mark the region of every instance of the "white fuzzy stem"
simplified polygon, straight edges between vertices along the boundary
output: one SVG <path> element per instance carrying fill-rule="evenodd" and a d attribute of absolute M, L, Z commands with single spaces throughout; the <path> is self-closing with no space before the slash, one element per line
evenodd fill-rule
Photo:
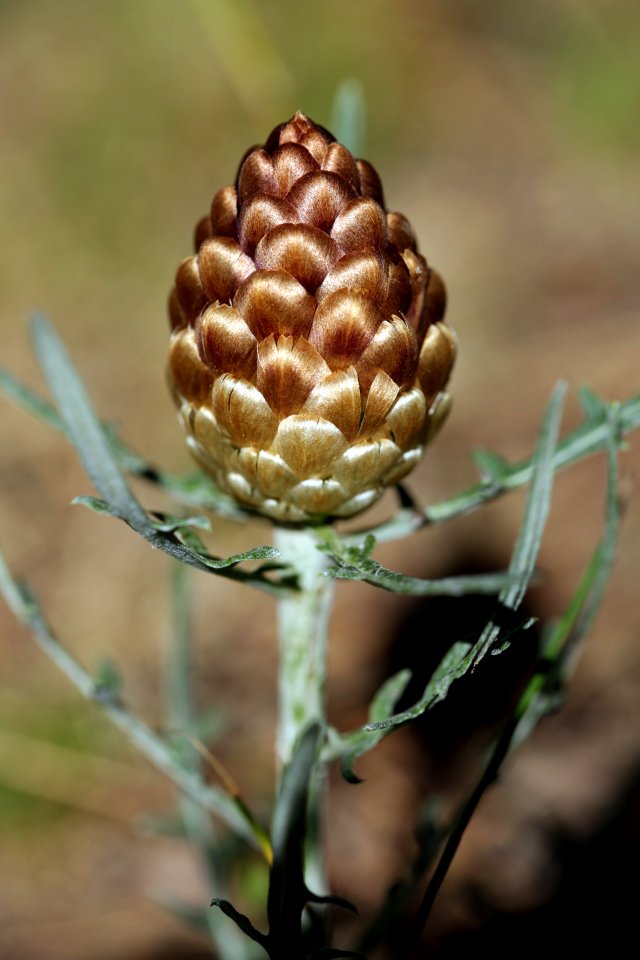
<path fill-rule="evenodd" d="M 279 708 L 276 744 L 279 773 L 291 759 L 300 736 L 311 724 L 318 723 L 323 731 L 326 727 L 324 694 L 326 677 L 328 628 L 334 592 L 334 580 L 324 575 L 329 562 L 327 556 L 317 549 L 317 539 L 311 529 L 292 530 L 276 528 L 275 541 L 284 561 L 296 571 L 299 590 L 278 599 L 279 657 Z M 311 780 L 307 816 L 307 832 L 305 848 L 305 877 L 308 887 L 318 894 L 326 893 L 322 830 L 323 773 L 319 759 Z"/>
<path fill-rule="evenodd" d="M 298 578 L 299 590 L 278 599 L 279 655 L 279 715 L 276 747 L 279 764 L 281 768 L 290 760 L 298 738 L 311 723 L 318 723 L 324 728 L 326 724 L 324 698 L 326 670 L 328 626 L 334 590 L 333 580 L 323 575 L 329 563 L 327 556 L 317 550 L 317 540 L 312 530 L 275 528 L 275 541 L 284 561 L 294 569 Z"/>

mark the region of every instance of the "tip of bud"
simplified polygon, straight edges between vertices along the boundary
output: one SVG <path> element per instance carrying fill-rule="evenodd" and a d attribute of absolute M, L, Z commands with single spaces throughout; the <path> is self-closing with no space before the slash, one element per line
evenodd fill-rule
<path fill-rule="evenodd" d="M 276 127 L 271 133 L 265 145 L 267 151 L 272 150 L 286 143 L 306 144 L 310 139 L 320 135 L 328 144 L 335 142 L 335 138 L 327 129 L 316 123 L 308 117 L 301 111 L 297 111 L 292 118 Z"/>
<path fill-rule="evenodd" d="M 287 122 L 290 124 L 301 130 L 303 133 L 308 131 L 315 124 L 301 111 L 297 111 L 293 117 Z"/>

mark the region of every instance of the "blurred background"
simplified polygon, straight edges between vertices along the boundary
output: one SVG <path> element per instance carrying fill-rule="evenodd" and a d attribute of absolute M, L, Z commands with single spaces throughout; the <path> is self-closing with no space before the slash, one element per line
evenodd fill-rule
<path fill-rule="evenodd" d="M 461 338 L 450 423 L 408 483 L 421 503 L 437 500 L 475 481 L 469 449 L 487 446 L 514 460 L 529 455 L 547 397 L 558 377 L 622 400 L 639 390 L 640 282 L 640 8 L 634 0 L 448 0 L 328 0 L 314 5 L 285 0 L 1 0 L 0 7 L 1 364 L 39 390 L 42 382 L 29 349 L 25 321 L 37 309 L 52 317 L 87 383 L 99 412 L 148 458 L 178 472 L 191 469 L 165 383 L 166 302 L 176 265 L 191 252 L 192 229 L 219 187 L 233 180 L 241 154 L 299 108 L 327 126 L 336 89 L 346 77 L 360 82 L 367 104 L 366 155 L 382 175 L 388 205 L 410 216 L 426 257 L 444 274 L 450 293 L 448 319 Z M 637 573 L 640 563 L 640 508 L 632 486 L 639 439 L 621 461 L 627 508 L 615 575 L 562 712 L 545 721 L 482 804 L 438 901 L 424 955 L 445 957 L 483 947 L 500 957 L 544 948 L 551 957 L 598 943 L 623 947 L 635 921 L 626 872 L 638 860 L 640 739 Z M 173 899 L 195 907 L 207 896 L 195 857 L 181 838 L 154 835 L 147 817 L 171 814 L 175 793 L 58 674 L 0 604 L 0 960 L 134 960 L 207 956 L 206 941 L 158 905 Z M 126 701 L 154 727 L 163 725 L 169 563 L 120 525 L 69 505 L 91 487 L 64 439 L 3 401 L 0 419 L 0 542 L 14 570 L 30 579 L 59 635 L 89 670 L 109 658 L 124 674 Z M 389 883 L 404 873 L 415 850 L 412 825 L 424 796 L 436 793 L 446 811 L 475 782 L 488 732 L 507 708 L 531 655 L 530 649 L 479 678 L 412 731 L 398 733 L 362 762 L 359 788 L 333 780 L 329 818 L 332 885 L 370 918 Z M 275 662 L 272 600 L 217 578 L 194 576 L 197 703 L 218 717 L 213 751 L 233 773 L 254 808 L 266 815 L 272 787 Z M 331 651 L 330 714 L 342 729 L 362 722 L 369 697 L 390 671 L 409 664 L 422 676 L 448 641 L 478 631 L 488 613 L 485 602 L 416 602 L 349 583 L 339 585 Z M 562 613 L 601 532 L 605 465 L 596 457 L 559 477 L 540 563 L 545 576 L 529 598 L 529 613 L 547 619 Z M 521 517 L 523 496 L 516 493 L 486 509 L 378 551 L 382 562 L 416 576 L 436 576 L 504 567 Z M 215 522 L 210 549 L 223 556 L 270 540 L 269 525 Z M 231 878 L 257 921 L 266 877 L 257 858 L 242 856 Z M 574 391 L 565 418 L 566 430 L 581 418 Z M 148 507 L 166 506 L 156 491 L 138 487 Z M 390 493 L 374 514 L 384 518 L 395 506 Z"/>

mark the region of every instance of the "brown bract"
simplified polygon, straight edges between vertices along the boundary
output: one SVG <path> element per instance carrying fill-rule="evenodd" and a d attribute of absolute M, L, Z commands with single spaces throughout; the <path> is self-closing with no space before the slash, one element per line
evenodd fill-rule
<path fill-rule="evenodd" d="M 401 213 L 386 211 L 379 176 L 369 163 L 355 158 L 327 132 L 300 113 L 273 131 L 264 146 L 250 150 L 241 163 L 234 187 L 223 187 L 214 197 L 210 212 L 196 227 L 196 254 L 181 263 L 169 303 L 172 328 L 169 362 L 170 381 L 192 454 L 220 487 L 246 506 L 283 523 L 313 522 L 354 515 L 372 504 L 416 465 L 426 444 L 442 423 L 449 405 L 445 389 L 455 357 L 457 340 L 442 321 L 446 297 L 443 282 L 418 251 L 412 225 Z"/>

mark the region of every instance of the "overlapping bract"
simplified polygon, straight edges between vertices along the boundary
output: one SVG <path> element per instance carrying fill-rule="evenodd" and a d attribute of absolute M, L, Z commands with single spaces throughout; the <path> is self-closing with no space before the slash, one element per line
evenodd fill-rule
<path fill-rule="evenodd" d="M 455 357 L 455 337 L 442 321 L 446 297 L 442 281 L 418 252 L 412 226 L 401 213 L 385 211 L 381 182 L 371 164 L 355 158 L 327 132 L 300 113 L 273 131 L 264 147 L 251 149 L 241 163 L 235 187 L 226 186 L 214 196 L 210 214 L 197 225 L 195 255 L 180 264 L 170 302 L 172 329 L 169 366 L 171 384 L 192 453 L 217 484 L 245 505 L 280 522 L 307 522 L 354 515 L 375 502 L 386 488 L 402 478 L 418 463 L 425 445 L 446 416 L 448 398 L 444 391 Z"/>

